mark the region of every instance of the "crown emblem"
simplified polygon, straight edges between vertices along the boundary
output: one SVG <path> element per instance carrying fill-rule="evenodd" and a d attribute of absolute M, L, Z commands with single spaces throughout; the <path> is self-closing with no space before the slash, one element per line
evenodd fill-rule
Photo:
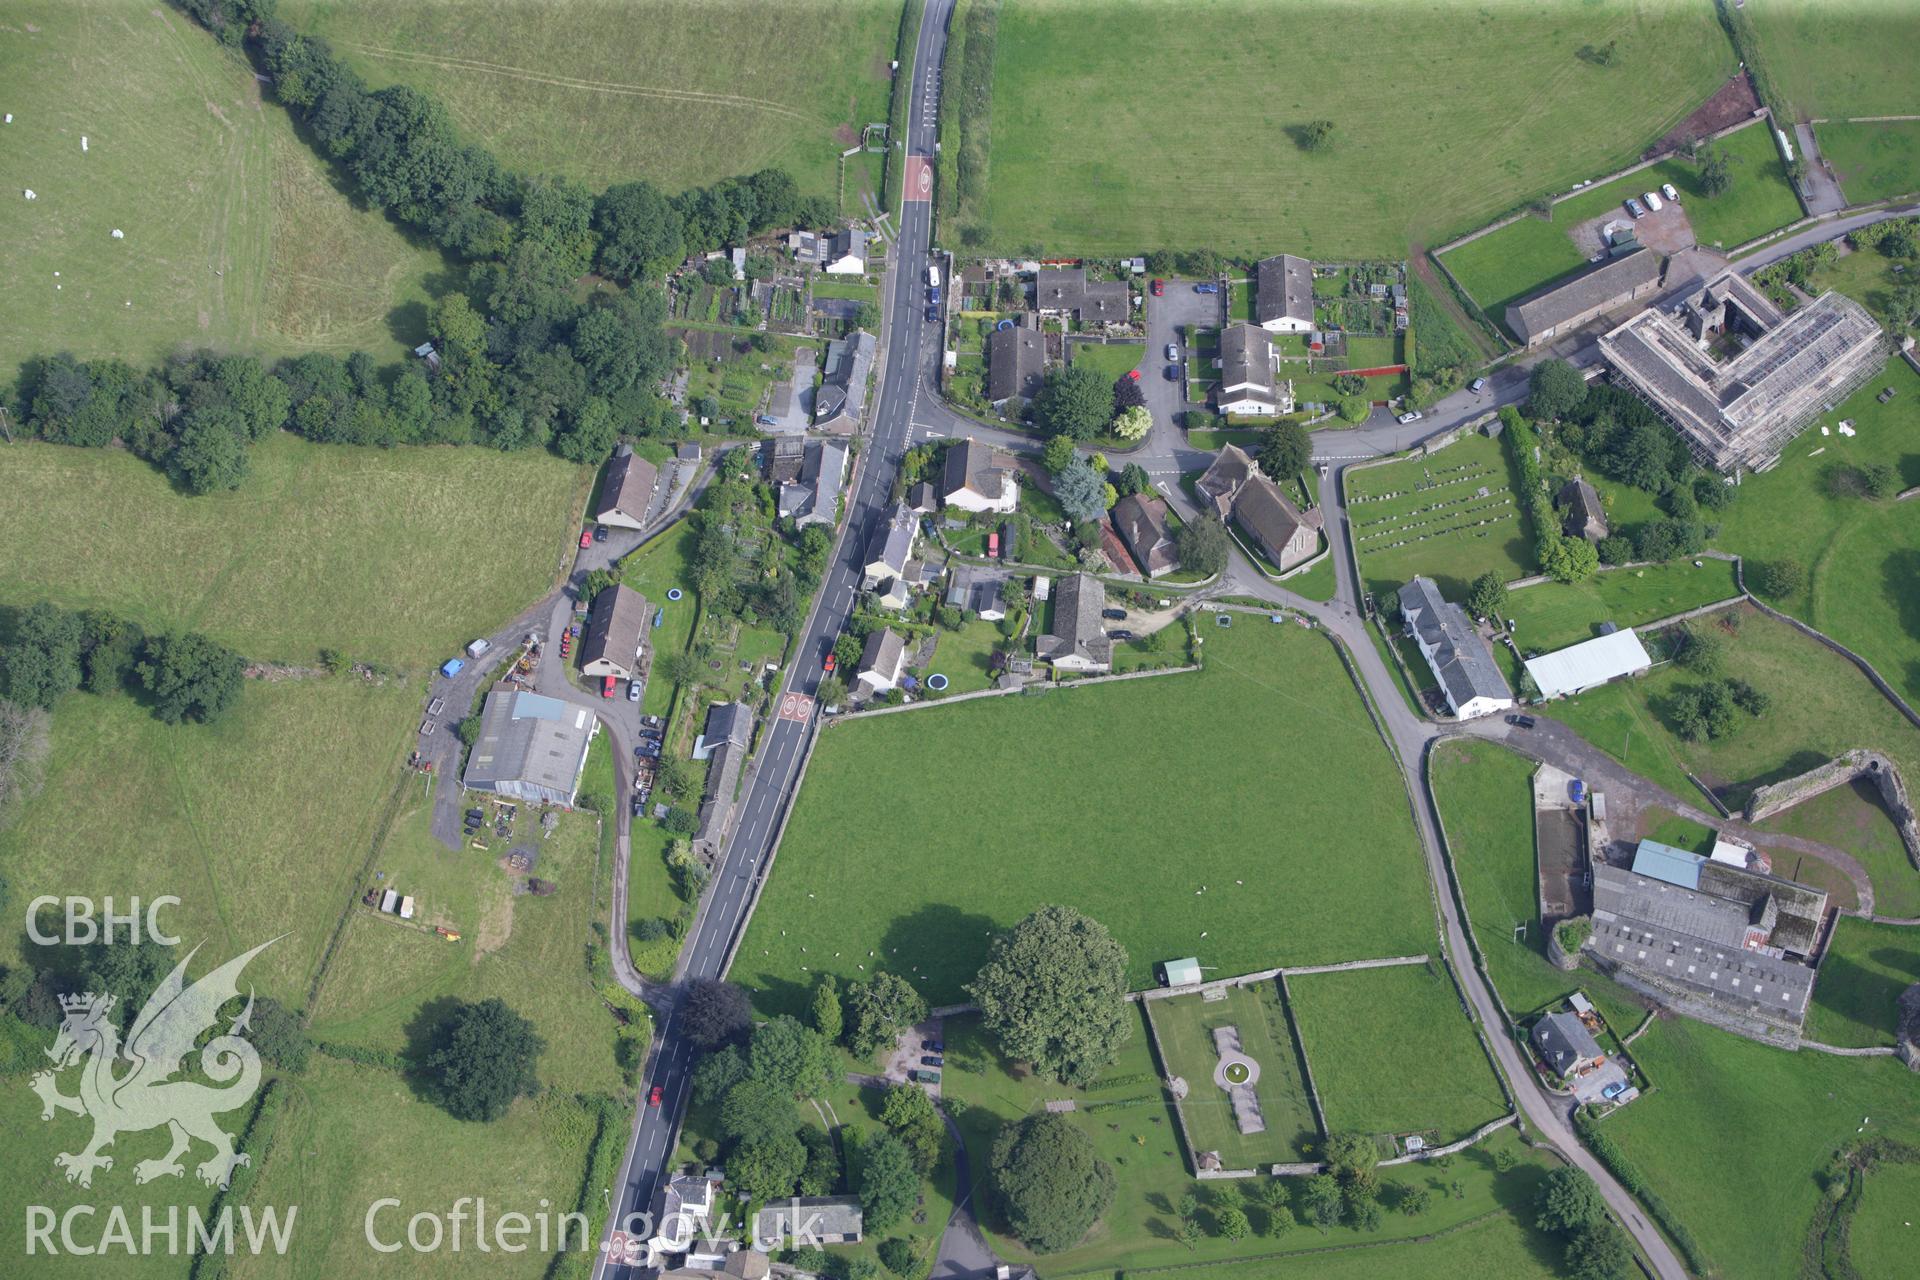
<path fill-rule="evenodd" d="M 112 995 L 87 992 L 73 995 L 64 995 L 58 998 L 63 1011 L 69 1013 L 105 1012 L 115 1000 Z"/>

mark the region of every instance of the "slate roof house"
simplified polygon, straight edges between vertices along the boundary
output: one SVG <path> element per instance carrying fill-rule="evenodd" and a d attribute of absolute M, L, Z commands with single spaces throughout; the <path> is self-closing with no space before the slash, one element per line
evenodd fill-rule
<path fill-rule="evenodd" d="M 1038 331 L 1022 324 L 1010 328 L 994 330 L 987 339 L 987 400 L 998 408 L 1014 400 L 1030 401 L 1038 395 L 1044 380 L 1044 338 Z"/>
<path fill-rule="evenodd" d="M 1165 500 L 1151 495 L 1129 494 L 1116 503 L 1111 514 L 1112 523 L 1142 574 L 1149 578 L 1173 571 L 1179 564 L 1168 522 L 1168 509 Z"/>
<path fill-rule="evenodd" d="M 1057 589 L 1051 630 L 1038 638 L 1036 652 L 1039 658 L 1049 661 L 1056 670 L 1076 672 L 1105 672 L 1111 667 L 1112 642 L 1105 634 L 1101 615 L 1105 605 L 1104 585 L 1091 575 L 1075 573 L 1062 579 Z"/>
<path fill-rule="evenodd" d="M 1268 416 L 1292 412 L 1294 406 L 1291 381 L 1277 379 L 1275 351 L 1267 330 L 1242 323 L 1229 326 L 1220 336 L 1221 377 L 1216 396 L 1216 408 L 1222 413 Z"/>
<path fill-rule="evenodd" d="M 1609 530 L 1600 498 L 1593 486 L 1582 477 L 1576 477 L 1565 484 L 1557 496 L 1557 502 L 1563 513 L 1563 533 L 1569 537 L 1583 538 L 1594 543 L 1608 536 Z"/>
<path fill-rule="evenodd" d="M 604 589 L 594 598 L 579 651 L 582 674 L 591 677 L 613 676 L 631 680 L 640 670 L 639 654 L 643 644 L 649 618 L 648 602 L 640 592 L 624 584 L 616 584 Z"/>
<path fill-rule="evenodd" d="M 1569 1012 L 1554 1012 L 1539 1018 L 1531 1032 L 1532 1042 L 1544 1060 L 1562 1078 L 1568 1078 L 1600 1062 L 1604 1056 L 1590 1033 L 1577 1015 Z"/>
<path fill-rule="evenodd" d="M 950 444 L 945 455 L 941 492 L 945 505 L 972 512 L 1011 512 L 1018 506 L 1018 485 L 1015 479 L 1016 463 L 1012 457 L 969 438 Z"/>
<path fill-rule="evenodd" d="M 1816 973 L 1803 962 L 1817 943 L 1828 897 L 1822 890 L 1642 839 L 1630 867 L 1596 862 L 1593 871 L 1593 931 L 1587 947 L 1603 968 L 1681 1012 L 1705 1018 L 1731 1030 L 1762 1038 L 1798 1038 Z"/>
<path fill-rule="evenodd" d="M 1035 308 L 1038 313 L 1076 319 L 1082 327 L 1127 324 L 1130 318 L 1130 287 L 1123 282 L 1087 281 L 1084 266 L 1064 269 L 1039 269 L 1035 278 Z"/>
<path fill-rule="evenodd" d="M 951 571 L 944 599 L 945 604 L 976 615 L 985 621 L 999 621 L 1006 616 L 1002 592 L 1009 575 L 985 567 L 958 562 Z"/>
<path fill-rule="evenodd" d="M 1254 320 L 1264 331 L 1284 333 L 1306 333 L 1315 328 L 1311 261 L 1296 256 L 1283 254 L 1261 260 L 1255 266 Z"/>
<path fill-rule="evenodd" d="M 858 430 L 862 419 L 869 375 L 876 351 L 876 341 L 873 335 L 857 329 L 846 337 L 828 342 L 822 374 L 822 381 L 815 393 L 814 424 L 821 428 L 843 434 L 850 434 Z"/>
<path fill-rule="evenodd" d="M 572 806 L 590 742 L 599 725 L 592 711 L 546 696 L 523 691 L 497 689 L 487 695 L 480 730 L 470 754 L 462 782 L 463 789 L 481 790 L 534 803 L 548 803 L 568 808 Z"/>
<path fill-rule="evenodd" d="M 812 1244 L 860 1242 L 863 1235 L 863 1213 L 858 1196 L 789 1198 L 769 1205 L 756 1215 L 753 1232 L 755 1248 L 770 1252 L 779 1249 L 783 1242 L 804 1233 Z"/>
<path fill-rule="evenodd" d="M 826 232 L 795 231 L 788 236 L 787 244 L 797 263 L 815 266 L 830 274 L 863 274 L 866 269 L 866 248 L 869 234 L 859 228 Z"/>
<path fill-rule="evenodd" d="M 1414 639 L 1432 671 L 1453 715 L 1463 720 L 1513 707 L 1515 700 L 1487 642 L 1477 632 L 1462 606 L 1445 601 L 1433 579 L 1417 576 L 1401 587 L 1398 596 L 1407 634 Z"/>
<path fill-rule="evenodd" d="M 1787 443 L 1826 410 L 1841 403 L 1879 370 L 1885 355 L 1882 329 L 1857 302 L 1830 291 L 1786 316 L 1739 273 L 1729 270 L 1686 299 L 1673 313 L 1648 308 L 1598 339 L 1600 352 L 1619 377 L 1676 428 L 1696 462 L 1716 470 L 1763 469 L 1777 460 Z"/>
<path fill-rule="evenodd" d="M 905 666 L 906 648 L 904 638 L 889 627 L 869 633 L 855 675 L 857 683 L 864 685 L 870 694 L 883 694 L 897 687 Z"/>
<path fill-rule="evenodd" d="M 863 561 L 863 589 L 870 590 L 881 588 L 889 581 L 904 576 L 919 527 L 919 519 L 906 503 L 900 503 L 877 521 L 869 534 Z"/>
<path fill-rule="evenodd" d="M 1613 309 L 1655 291 L 1661 282 L 1662 260 L 1650 250 L 1644 249 L 1585 268 L 1507 306 L 1507 326 L 1528 348 L 1537 347 Z"/>
<path fill-rule="evenodd" d="M 1262 473 L 1251 456 L 1232 443 L 1226 444 L 1196 484 L 1203 498 L 1222 519 L 1234 522 L 1252 539 L 1275 568 L 1284 573 L 1310 558 L 1318 551 L 1321 516 L 1318 510 L 1302 513 L 1282 491 Z"/>
<path fill-rule="evenodd" d="M 658 474 L 655 466 L 632 451 L 631 446 L 623 443 L 607 466 L 595 519 L 597 523 L 632 529 L 643 528 L 657 488 Z"/>
<path fill-rule="evenodd" d="M 646 1266 L 658 1268 L 668 1256 L 692 1253 L 701 1229 L 710 1222 L 715 1199 L 715 1186 L 708 1178 L 674 1174 L 656 1191 L 651 1208 L 655 1234 L 648 1240 Z"/>
<path fill-rule="evenodd" d="M 742 702 L 714 704 L 710 709 L 704 730 L 696 741 L 694 758 L 710 760 L 705 792 L 698 814 L 699 824 L 695 840 L 711 849 L 722 838 L 734 806 L 739 779 L 751 743 L 754 721 L 751 709 Z"/>
<path fill-rule="evenodd" d="M 798 527 L 820 523 L 830 528 L 836 523 L 839 494 L 844 482 L 848 460 L 848 449 L 838 442 L 825 441 L 804 443 L 800 467 L 791 481 L 782 483 L 778 495 L 778 515 L 793 518 Z"/>

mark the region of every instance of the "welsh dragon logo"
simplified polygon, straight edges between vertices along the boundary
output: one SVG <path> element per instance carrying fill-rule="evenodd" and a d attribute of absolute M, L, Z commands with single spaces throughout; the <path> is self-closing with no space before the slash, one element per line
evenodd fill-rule
<path fill-rule="evenodd" d="M 49 1054 L 56 1066 L 33 1075 L 30 1085 L 43 1101 L 42 1120 L 52 1120 L 58 1110 L 93 1118 L 93 1138 L 80 1152 L 56 1154 L 54 1162 L 70 1182 L 90 1188 L 95 1169 L 112 1169 L 113 1158 L 102 1153 L 120 1134 L 165 1127 L 171 1131 L 171 1147 L 163 1157 L 140 1161 L 134 1168 L 136 1184 L 184 1173 L 180 1158 L 190 1152 L 195 1138 L 213 1148 L 213 1154 L 195 1169 L 202 1183 L 227 1188 L 237 1166 L 250 1164 L 250 1156 L 235 1151 L 232 1138 L 213 1118 L 247 1103 L 262 1079 L 259 1053 L 242 1035 L 252 1012 L 253 998 L 225 1032 L 197 1047 L 201 1034 L 216 1027 L 220 1007 L 240 994 L 236 983 L 244 967 L 272 941 L 240 955 L 188 986 L 184 973 L 198 946 L 161 982 L 135 1019 L 123 1044 L 109 1013 L 115 997 L 94 991 L 61 998 L 65 1016 Z M 184 1060 L 197 1053 L 200 1073 L 225 1087 L 216 1088 L 180 1077 Z M 77 1097 L 59 1093 L 55 1073 L 79 1066 Z"/>

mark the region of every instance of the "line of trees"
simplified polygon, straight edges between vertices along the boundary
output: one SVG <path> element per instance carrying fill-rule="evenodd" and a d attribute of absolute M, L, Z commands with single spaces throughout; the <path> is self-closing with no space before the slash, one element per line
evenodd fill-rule
<path fill-rule="evenodd" d="M 0 698 L 20 707 L 51 710 L 64 695 L 82 687 L 98 695 L 131 692 L 150 705 L 156 717 L 169 724 L 190 720 L 207 724 L 222 716 L 239 696 L 246 664 L 239 654 L 198 632 L 149 635 L 136 623 L 102 611 L 67 611 L 41 601 L 18 614 L 11 639 L 0 647 Z"/>

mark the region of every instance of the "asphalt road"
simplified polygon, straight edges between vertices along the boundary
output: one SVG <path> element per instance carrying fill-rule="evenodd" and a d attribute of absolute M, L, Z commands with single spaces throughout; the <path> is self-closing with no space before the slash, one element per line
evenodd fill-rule
<path fill-rule="evenodd" d="M 864 442 L 845 523 L 792 661 L 787 689 L 812 695 L 823 675 L 822 660 L 849 617 L 859 586 L 859 568 L 864 540 L 885 505 L 906 447 L 933 336 L 922 315 L 921 290 L 931 231 L 931 204 L 910 200 L 899 205 L 897 233 L 890 250 L 881 374 L 872 433 Z M 811 725 L 778 718 L 765 733 L 735 819 L 736 825 L 682 952 L 681 978 L 721 977 L 745 921 L 757 881 L 766 874 L 776 831 L 791 795 Z M 663 1096 L 659 1106 L 641 1106 L 615 1188 L 609 1234 L 626 1214 L 646 1211 L 671 1150 L 688 1099 L 693 1051 L 676 1027 L 677 1011 L 669 1007 L 662 1016 L 641 1085 L 643 1098 L 657 1087 Z M 932 156 L 937 123 L 939 70 L 953 0 L 929 0 L 918 36 L 905 154 Z M 632 1269 L 609 1262 L 604 1251 L 595 1262 L 595 1280 L 623 1277 Z"/>

